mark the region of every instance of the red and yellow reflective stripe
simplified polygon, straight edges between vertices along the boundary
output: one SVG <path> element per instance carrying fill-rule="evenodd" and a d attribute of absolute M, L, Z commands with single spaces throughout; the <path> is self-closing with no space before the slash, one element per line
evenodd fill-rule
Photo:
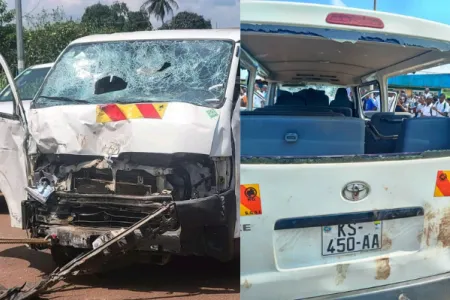
<path fill-rule="evenodd" d="M 450 171 L 438 171 L 436 180 L 436 184 L 435 188 L 434 197 L 443 197 L 450 196 Z"/>
<path fill-rule="evenodd" d="M 115 122 L 120 121 L 134 119 L 146 118 L 151 119 L 162 119 L 164 115 L 168 105 L 167 103 L 141 103 L 139 104 L 114 104 L 98 105 L 96 111 L 96 122 L 99 123 Z"/>

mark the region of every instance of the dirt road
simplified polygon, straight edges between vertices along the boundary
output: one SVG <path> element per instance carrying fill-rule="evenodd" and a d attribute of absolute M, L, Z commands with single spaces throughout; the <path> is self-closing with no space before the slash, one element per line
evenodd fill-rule
<path fill-rule="evenodd" d="M 58 285 L 49 293 L 42 296 L 42 299 L 126 299 L 130 300 L 183 298 L 195 300 L 239 300 L 239 262 L 222 264 L 212 260 L 192 257 L 176 259 L 166 266 L 139 265 L 115 271 L 107 274 L 78 277 Z M 0 284 L 6 287 L 18 286 L 26 282 L 35 283 L 55 268 L 51 256 L 48 252 L 38 252 L 21 245 L 0 245 Z M 10 228 L 9 219 L 3 199 L 0 199 L 0 237 L 5 238 L 26 237 L 22 230 Z"/>

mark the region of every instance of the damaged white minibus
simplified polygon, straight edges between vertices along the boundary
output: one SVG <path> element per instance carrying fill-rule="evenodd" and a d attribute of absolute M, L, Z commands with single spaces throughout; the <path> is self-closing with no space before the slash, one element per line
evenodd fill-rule
<path fill-rule="evenodd" d="M 240 47 L 239 29 L 220 30 L 178 30 L 138 32 L 88 36 L 75 40 L 61 53 L 32 102 L 30 112 L 26 115 L 15 85 L 3 59 L 1 63 L 8 76 L 15 103 L 14 114 L 0 113 L 0 188 L 6 199 L 12 226 L 26 229 L 31 237 L 52 239 L 51 251 L 57 264 L 65 264 L 81 252 L 92 249 L 98 238 L 110 232 L 114 235 L 171 202 L 173 208 L 162 216 L 152 221 L 146 229 L 151 234 L 137 245 L 139 254 L 130 257 L 158 263 L 167 262 L 170 254 L 210 256 L 226 262 L 233 258 L 239 233 L 236 191 L 239 141 L 239 105 L 236 105 L 239 94 L 238 68 Z"/>
<path fill-rule="evenodd" d="M 450 118 L 416 118 L 407 112 L 390 112 L 387 81 L 389 77 L 450 63 L 450 26 L 400 15 L 339 7 L 268 1 L 241 1 L 241 68 L 248 71 L 248 108 L 241 112 L 241 299 L 271 299 L 448 299 L 450 280 Z M 251 102 L 256 75 L 263 77 L 268 84 L 265 107 L 254 109 Z M 366 95 L 378 99 L 380 112 L 366 104 Z M 379 90 L 379 98 L 369 94 Z"/>

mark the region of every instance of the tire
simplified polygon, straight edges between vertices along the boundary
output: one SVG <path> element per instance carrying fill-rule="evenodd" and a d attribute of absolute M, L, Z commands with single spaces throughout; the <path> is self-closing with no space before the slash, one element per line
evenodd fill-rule
<path fill-rule="evenodd" d="M 54 261 L 58 267 L 61 267 L 65 265 L 82 253 L 83 251 L 80 249 L 68 246 L 54 246 L 52 247 L 51 248 L 51 254 Z"/>

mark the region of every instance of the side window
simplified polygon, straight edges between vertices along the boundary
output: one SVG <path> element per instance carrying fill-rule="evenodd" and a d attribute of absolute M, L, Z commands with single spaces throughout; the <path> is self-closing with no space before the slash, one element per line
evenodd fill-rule
<path fill-rule="evenodd" d="M 249 71 L 243 67 L 241 64 L 240 71 L 240 105 L 242 110 L 246 110 L 248 107 L 248 87 L 249 75 Z"/>
<path fill-rule="evenodd" d="M 360 101 L 360 105 L 365 116 L 370 118 L 375 112 L 380 112 L 382 103 L 379 84 L 376 82 L 370 84 L 358 87 L 358 92 Z"/>

